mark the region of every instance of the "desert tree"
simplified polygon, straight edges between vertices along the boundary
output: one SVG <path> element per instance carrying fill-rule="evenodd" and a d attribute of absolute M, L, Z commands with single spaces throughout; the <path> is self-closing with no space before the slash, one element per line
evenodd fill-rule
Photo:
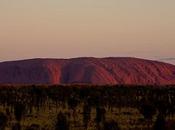
<path fill-rule="evenodd" d="M 69 123 L 66 116 L 61 112 L 57 115 L 57 122 L 56 120 L 55 130 L 69 130 Z"/>
<path fill-rule="evenodd" d="M 166 130 L 165 126 L 166 124 L 165 120 L 165 116 L 161 114 L 159 114 L 155 122 L 154 126 L 154 130 Z"/>
<path fill-rule="evenodd" d="M 83 121 L 85 129 L 87 129 L 89 121 L 90 121 L 91 117 L 91 106 L 86 102 L 85 101 L 83 108 Z"/>
<path fill-rule="evenodd" d="M 5 127 L 7 123 L 7 117 L 4 113 L 0 112 L 0 130 L 5 130 Z"/>
<path fill-rule="evenodd" d="M 14 107 L 14 114 L 17 121 L 20 122 L 25 111 L 25 105 L 21 103 L 16 103 Z"/>
<path fill-rule="evenodd" d="M 16 123 L 12 126 L 12 130 L 22 130 L 20 123 L 18 123 L 20 122 Z"/>
<path fill-rule="evenodd" d="M 156 108 L 153 103 L 150 103 L 152 102 L 145 100 L 147 99 L 142 99 L 140 103 L 139 109 L 140 113 L 144 116 L 144 119 L 148 120 L 152 120 L 153 117 L 156 113 Z"/>
<path fill-rule="evenodd" d="M 117 122 L 113 120 L 109 121 L 106 121 L 104 122 L 102 130 L 120 130 L 120 128 Z"/>
<path fill-rule="evenodd" d="M 96 116 L 95 120 L 97 127 L 98 130 L 102 129 L 100 128 L 100 124 L 104 124 L 102 123 L 106 120 L 105 116 L 106 110 L 105 111 L 104 107 L 100 106 L 97 106 L 96 109 Z"/>

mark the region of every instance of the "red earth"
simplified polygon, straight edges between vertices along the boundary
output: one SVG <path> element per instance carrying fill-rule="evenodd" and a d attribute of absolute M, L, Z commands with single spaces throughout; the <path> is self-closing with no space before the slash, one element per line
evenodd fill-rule
<path fill-rule="evenodd" d="M 110 57 L 108 58 L 93 58 L 83 58 L 61 59 L 33 59 L 17 61 L 1 62 L 0 65 L 0 84 L 73 84 L 71 83 L 82 84 L 105 85 L 107 84 L 112 85 L 118 84 L 131 85 L 162 85 L 175 84 L 175 66 L 173 65 L 156 61 L 134 58 L 125 57 L 117 58 Z"/>

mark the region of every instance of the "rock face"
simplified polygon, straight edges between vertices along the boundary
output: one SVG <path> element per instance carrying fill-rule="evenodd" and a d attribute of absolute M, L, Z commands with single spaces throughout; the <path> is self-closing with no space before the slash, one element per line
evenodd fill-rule
<path fill-rule="evenodd" d="M 133 58 L 74 58 L 72 59 L 34 59 L 17 61 L 3 62 L 0 63 L 0 84 L 70 84 L 75 83 L 99 85 L 112 84 L 118 84 L 139 85 L 151 85 L 155 84 L 160 85 L 175 84 L 175 66 L 168 64 L 160 62 L 148 60 Z"/>

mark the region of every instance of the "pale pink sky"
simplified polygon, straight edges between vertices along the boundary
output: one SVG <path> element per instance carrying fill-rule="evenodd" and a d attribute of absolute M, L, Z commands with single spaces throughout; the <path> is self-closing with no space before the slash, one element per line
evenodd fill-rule
<path fill-rule="evenodd" d="M 22 59 L 41 57 L 56 58 L 64 58 L 88 56 L 100 57 L 119 56 L 141 57 L 142 58 L 158 59 L 170 57 L 175 57 L 175 0 L 0 0 L 0 61 Z"/>

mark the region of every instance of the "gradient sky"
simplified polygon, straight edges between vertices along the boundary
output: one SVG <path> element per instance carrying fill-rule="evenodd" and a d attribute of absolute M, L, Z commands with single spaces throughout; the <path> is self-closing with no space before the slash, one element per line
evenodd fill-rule
<path fill-rule="evenodd" d="M 147 58 L 154 59 L 171 58 L 175 58 L 175 0 L 0 0 L 0 61 L 22 59 L 43 57 L 56 58 L 64 58 L 88 56 L 98 57 L 121 56 L 125 56 Z"/>

